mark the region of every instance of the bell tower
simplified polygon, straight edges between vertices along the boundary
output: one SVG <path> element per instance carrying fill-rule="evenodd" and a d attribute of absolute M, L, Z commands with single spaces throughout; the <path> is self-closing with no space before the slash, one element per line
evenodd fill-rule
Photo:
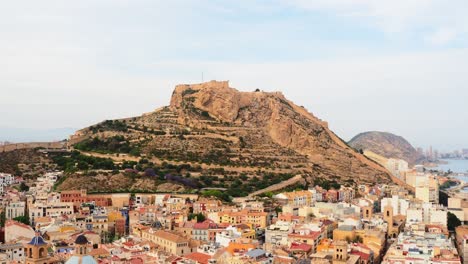
<path fill-rule="evenodd" d="M 87 255 L 88 245 L 88 241 L 86 237 L 82 234 L 78 236 L 75 241 L 75 255 L 79 256 L 83 256 Z"/>
<path fill-rule="evenodd" d="M 393 207 L 389 205 L 384 208 L 384 213 L 383 217 L 385 221 L 386 221 L 388 226 L 388 231 L 387 229 L 388 236 L 392 236 L 391 235 L 393 228 Z"/>
<path fill-rule="evenodd" d="M 347 262 L 348 254 L 347 249 L 348 251 L 348 243 L 345 241 L 336 241 L 334 247 L 335 248 L 333 258 L 333 263 L 336 264 L 345 263 Z"/>
<path fill-rule="evenodd" d="M 365 206 L 363 207 L 362 208 L 362 218 L 367 219 L 368 219 L 372 218 L 373 212 L 373 207 L 371 206 Z"/>
<path fill-rule="evenodd" d="M 44 240 L 40 234 L 39 232 L 36 232 L 35 238 L 34 236 L 31 241 L 25 245 L 25 264 L 42 264 L 47 263 L 47 264 L 51 263 L 50 261 L 50 257 L 48 254 L 48 245 Z"/>
<path fill-rule="evenodd" d="M 87 239 L 84 234 L 80 234 L 75 240 L 75 247 L 74 254 L 64 263 L 67 264 L 75 264 L 80 263 L 80 264 L 84 263 L 91 264 L 97 264 L 97 262 L 92 256 L 88 255 L 88 245 L 89 243 Z"/>

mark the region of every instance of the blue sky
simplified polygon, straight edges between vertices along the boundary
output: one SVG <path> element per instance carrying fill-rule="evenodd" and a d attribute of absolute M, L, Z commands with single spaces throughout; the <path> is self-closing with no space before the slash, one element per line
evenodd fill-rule
<path fill-rule="evenodd" d="M 69 131 L 60 128 L 80 128 L 106 119 L 137 115 L 168 104 L 173 87 L 179 83 L 200 82 L 202 71 L 206 80 L 230 80 L 231 86 L 241 90 L 252 90 L 281 91 L 298 105 L 303 105 L 317 116 L 328 121 L 337 134 L 347 140 L 359 132 L 370 130 L 388 131 L 404 136 L 415 145 L 426 147 L 430 145 L 443 150 L 467 147 L 468 112 L 466 107 L 468 70 L 468 5 L 467 1 L 405 0 L 381 1 L 363 0 L 183 1 L 95 0 L 65 1 L 18 1 L 5 2 L 0 10 L 0 84 L 2 95 L 0 99 L 0 140 L 14 140 L 15 128 L 31 128 L 31 141 L 44 130 Z"/>

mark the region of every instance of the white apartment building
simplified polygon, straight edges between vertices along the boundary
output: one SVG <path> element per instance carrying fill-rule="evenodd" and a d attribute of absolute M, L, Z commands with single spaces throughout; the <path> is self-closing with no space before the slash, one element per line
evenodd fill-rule
<path fill-rule="evenodd" d="M 3 194 L 4 192 L 4 187 L 9 186 L 15 183 L 15 177 L 10 174 L 4 173 L 0 173 L 0 194 Z"/>
<path fill-rule="evenodd" d="M 5 209 L 5 215 L 6 219 L 12 219 L 20 216 L 24 216 L 25 214 L 25 209 L 26 207 L 25 202 L 11 202 Z"/>
<path fill-rule="evenodd" d="M 429 187 L 425 187 L 421 186 L 420 187 L 416 187 L 415 192 L 415 197 L 425 203 L 428 203 L 430 200 L 430 194 Z"/>
<path fill-rule="evenodd" d="M 265 243 L 269 245 L 287 245 L 288 243 L 288 234 L 292 233 L 293 226 L 294 225 L 290 222 L 279 221 L 275 223 L 277 224 L 273 224 L 267 227 L 265 231 Z"/>
<path fill-rule="evenodd" d="M 0 245 L 0 252 L 4 254 L 6 254 L 8 260 L 11 261 L 23 261 L 25 257 L 24 246 L 22 243 L 14 242 L 9 242 Z"/>
<path fill-rule="evenodd" d="M 62 215 L 69 215 L 73 214 L 73 203 L 69 202 L 70 203 L 62 202 L 58 202 L 54 203 L 45 204 L 41 203 L 36 203 L 32 205 L 29 209 L 29 216 L 31 223 L 34 223 L 34 219 L 38 217 L 44 217 L 46 216 L 54 218 L 58 217 Z"/>
<path fill-rule="evenodd" d="M 240 238 L 241 238 L 242 235 L 240 231 L 238 231 L 236 227 L 230 226 L 221 232 L 217 232 L 216 235 L 215 241 L 221 246 L 224 247 L 228 247 L 231 242 L 234 242 Z"/>
<path fill-rule="evenodd" d="M 11 174 L 1 173 L 0 174 L 0 185 L 4 186 L 8 186 L 14 184 L 15 182 L 15 178 Z"/>
<path fill-rule="evenodd" d="M 407 212 L 407 216 L 406 223 L 409 224 L 421 223 L 430 224 L 441 224 L 445 226 L 447 225 L 447 209 L 442 206 L 438 205 L 434 205 L 430 203 L 424 203 L 420 204 L 412 204 L 410 208 L 408 208 Z"/>
<path fill-rule="evenodd" d="M 393 214 L 396 215 L 405 215 L 405 217 L 407 213 L 407 209 L 408 209 L 410 204 L 409 200 L 401 198 L 397 195 L 394 195 L 390 198 L 383 198 L 381 201 L 381 208 L 385 208 L 385 207 L 390 205 L 393 209 Z"/>
<path fill-rule="evenodd" d="M 408 162 L 405 161 L 400 159 L 394 159 L 390 158 L 392 159 L 388 159 L 385 167 L 395 176 L 399 178 L 402 178 L 405 172 L 408 171 L 409 167 L 408 166 Z"/>

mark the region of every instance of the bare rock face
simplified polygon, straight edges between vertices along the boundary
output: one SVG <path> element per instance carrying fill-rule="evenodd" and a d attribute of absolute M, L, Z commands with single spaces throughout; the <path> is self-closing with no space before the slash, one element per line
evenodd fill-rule
<path fill-rule="evenodd" d="M 177 85 L 172 96 L 170 108 L 179 110 L 184 109 L 190 106 L 207 112 L 214 117 L 225 122 L 233 122 L 237 117 L 240 108 L 246 103 L 245 100 L 238 91 L 228 86 L 228 82 L 222 82 L 210 81 L 212 82 L 192 85 Z"/>
<path fill-rule="evenodd" d="M 244 178 L 245 192 L 251 192 L 299 174 L 309 181 L 324 179 L 346 185 L 384 183 L 396 181 L 387 170 L 350 147 L 329 129 L 327 122 L 321 120 L 302 107 L 296 105 L 279 92 L 242 92 L 230 87 L 227 81 L 212 81 L 199 84 L 185 84 L 176 86 L 169 105 L 137 117 L 105 121 L 77 132 L 71 139 L 72 145 L 85 142 L 91 138 L 99 138 L 101 143 L 100 148 L 106 147 L 109 152 L 116 154 L 120 149 L 119 144 L 129 145 L 124 155 L 130 155 L 129 150 L 136 149 L 156 164 L 190 165 L 184 174 L 189 172 L 195 175 L 211 175 L 211 178 L 203 177 L 207 187 L 215 184 L 224 188 L 231 188 L 239 185 L 239 179 Z M 254 181 L 246 181 L 247 177 Z"/>
<path fill-rule="evenodd" d="M 258 133 L 268 137 L 275 143 L 285 148 L 306 156 L 310 162 L 310 166 L 320 171 L 317 176 L 324 176 L 329 178 L 352 179 L 361 182 L 390 182 L 390 175 L 386 170 L 355 151 L 328 129 L 327 123 L 317 118 L 303 108 L 296 105 L 289 101 L 279 92 L 241 92 L 228 86 L 228 82 L 220 82 L 212 81 L 207 83 L 191 85 L 178 85 L 175 89 L 171 101 L 170 109 L 178 113 L 179 121 L 189 125 L 194 125 L 193 120 L 200 116 L 213 121 L 225 123 L 231 126 L 239 126 L 251 129 L 251 133 Z"/>
<path fill-rule="evenodd" d="M 424 162 L 424 157 L 416 151 L 416 150 L 407 140 L 402 137 L 386 132 L 370 131 L 372 132 L 367 132 L 361 133 L 356 136 L 350 140 L 349 144 L 354 148 L 359 149 L 371 151 L 377 154 L 386 158 L 390 158 L 401 159 L 407 161 L 410 165 L 414 165 L 419 162 Z"/>

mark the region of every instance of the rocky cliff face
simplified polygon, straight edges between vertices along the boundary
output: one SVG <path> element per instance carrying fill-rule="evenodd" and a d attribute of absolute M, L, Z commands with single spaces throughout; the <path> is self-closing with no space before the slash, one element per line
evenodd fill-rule
<path fill-rule="evenodd" d="M 424 157 L 417 152 L 416 150 L 407 140 L 400 136 L 385 132 L 371 131 L 373 132 L 366 132 L 359 134 L 352 139 L 349 143 L 353 148 L 358 149 L 367 150 L 375 153 L 386 158 L 390 158 L 401 159 L 407 161 L 411 165 L 415 165 L 416 163 L 424 161 Z"/>
<path fill-rule="evenodd" d="M 355 180 L 359 182 L 389 182 L 387 171 L 364 157 L 349 147 L 328 128 L 327 123 L 317 118 L 303 108 L 289 101 L 280 92 L 241 92 L 229 87 L 228 82 L 211 82 L 193 85 L 178 85 L 174 91 L 171 101 L 170 109 L 178 114 L 178 121 L 190 126 L 200 126 L 198 114 L 209 119 L 231 126 L 249 129 L 249 133 L 269 138 L 273 143 L 306 157 L 312 173 L 316 177 L 336 178 L 342 180 Z M 254 146 L 256 142 L 251 142 Z"/>
<path fill-rule="evenodd" d="M 183 168 L 184 172 L 200 179 L 204 186 L 227 188 L 234 194 L 237 189 L 246 193 L 269 186 L 298 174 L 303 175 L 310 183 L 317 179 L 332 181 L 347 185 L 374 183 L 390 183 L 392 179 L 387 170 L 354 150 L 333 133 L 326 123 L 300 107 L 289 101 L 280 92 L 241 92 L 229 86 L 228 82 L 211 81 L 206 83 L 178 85 L 173 92 L 170 105 L 138 117 L 103 122 L 81 130 L 73 138 L 72 144 L 84 150 L 106 153 L 114 160 L 117 153 L 124 151 L 125 155 L 140 153 L 163 170 L 168 165 Z"/>

